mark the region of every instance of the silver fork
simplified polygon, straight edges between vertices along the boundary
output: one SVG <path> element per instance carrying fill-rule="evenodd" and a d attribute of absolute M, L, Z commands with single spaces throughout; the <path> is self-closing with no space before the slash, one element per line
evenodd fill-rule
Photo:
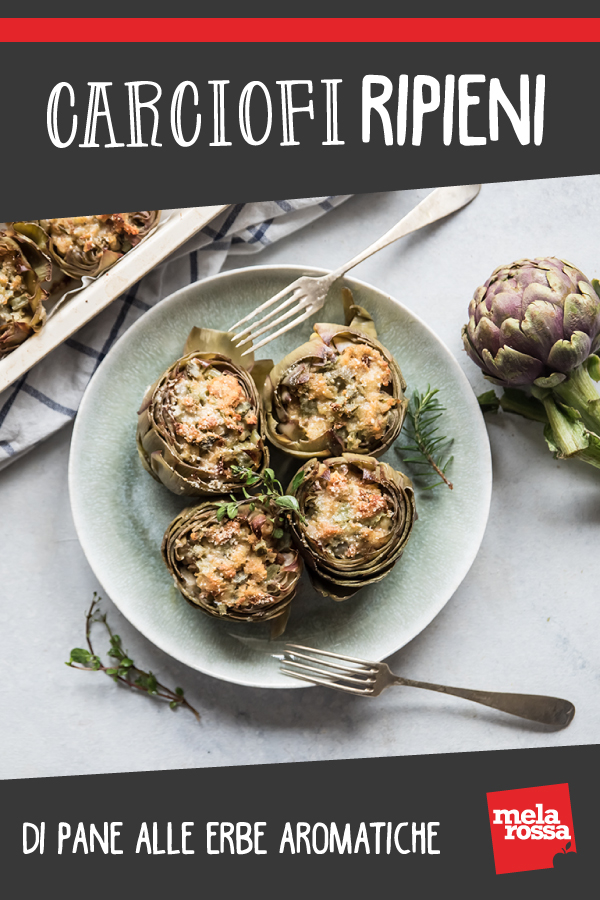
<path fill-rule="evenodd" d="M 408 234 L 416 231 L 462 208 L 478 195 L 481 184 L 440 187 L 433 191 L 410 212 L 378 240 L 338 269 L 323 276 L 302 276 L 236 323 L 230 330 L 239 347 L 250 344 L 242 356 L 254 351 L 296 326 L 322 307 L 328 292 L 333 284 L 348 271 L 375 253 Z M 258 321 L 245 325 L 252 319 L 271 307 L 279 300 L 284 301 Z M 282 327 L 255 344 L 255 340 L 277 325 Z M 294 315 L 298 315 L 293 321 L 287 321 Z M 244 325 L 243 331 L 237 330 Z"/>
<path fill-rule="evenodd" d="M 575 706 L 569 701 L 549 696 L 481 691 L 440 685 L 412 680 L 393 674 L 387 664 L 367 661 L 300 645 L 288 643 L 285 647 L 280 670 L 283 674 L 314 684 L 322 685 L 356 695 L 368 697 L 378 696 L 389 687 L 397 685 L 422 688 L 456 696 L 533 721 L 564 728 L 569 725 L 575 714 Z"/>

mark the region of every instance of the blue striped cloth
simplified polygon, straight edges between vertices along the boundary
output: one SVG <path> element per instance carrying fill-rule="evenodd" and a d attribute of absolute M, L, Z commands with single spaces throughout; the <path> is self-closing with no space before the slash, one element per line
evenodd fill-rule
<path fill-rule="evenodd" d="M 229 254 L 254 253 L 320 217 L 346 200 L 348 196 L 336 196 L 242 204 L 230 207 L 162 264 L 147 275 L 94 319 L 0 395 L 0 469 L 13 462 L 75 417 L 83 393 L 90 379 L 117 339 L 141 316 L 165 297 L 188 284 L 219 272 Z"/>

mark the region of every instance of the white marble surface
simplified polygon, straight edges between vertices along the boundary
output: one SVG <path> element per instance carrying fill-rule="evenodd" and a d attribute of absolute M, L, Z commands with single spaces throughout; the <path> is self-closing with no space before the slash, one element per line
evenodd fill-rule
<path fill-rule="evenodd" d="M 119 688 L 101 674 L 74 672 L 63 665 L 71 647 L 82 644 L 84 610 L 94 590 L 102 591 L 89 568 L 74 531 L 66 488 L 70 427 L 0 474 L 0 514 L 3 534 L 0 567 L 0 777 L 9 778 L 497 749 L 595 743 L 600 740 L 598 561 L 600 542 L 600 472 L 582 464 L 555 461 L 545 447 L 539 426 L 520 419 L 499 416 L 488 424 L 493 456 L 494 486 L 490 521 L 477 560 L 460 588 L 431 626 L 389 661 L 399 673 L 422 679 L 472 687 L 563 695 L 576 703 L 577 714 L 569 730 L 554 732 L 457 699 L 406 689 L 391 690 L 377 700 L 362 700 L 323 689 L 266 691 L 222 683 L 184 667 L 162 653 L 137 633 L 107 600 L 104 608 L 133 656 L 169 684 L 181 684 L 203 717 L 200 725 L 185 711 L 171 712 L 156 701 Z M 560 255 L 572 261 L 590 277 L 600 277 L 600 176 L 486 185 L 476 202 L 450 220 L 406 239 L 363 264 L 354 274 L 395 295 L 430 324 L 457 356 L 477 393 L 487 385 L 461 349 L 460 329 L 472 291 L 500 264 L 523 256 Z M 293 263 L 335 267 L 388 229 L 427 192 L 410 191 L 357 196 L 307 229 L 253 257 L 249 263 Z M 398 292 L 398 272 L 411 291 Z"/>

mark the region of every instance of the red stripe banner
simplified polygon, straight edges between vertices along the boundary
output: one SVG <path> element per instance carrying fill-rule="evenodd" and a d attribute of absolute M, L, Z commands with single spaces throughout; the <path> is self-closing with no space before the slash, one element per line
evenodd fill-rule
<path fill-rule="evenodd" d="M 128 42 L 366 42 L 596 42 L 600 40 L 600 18 L 0 18 L 0 39 L 4 42 Z"/>

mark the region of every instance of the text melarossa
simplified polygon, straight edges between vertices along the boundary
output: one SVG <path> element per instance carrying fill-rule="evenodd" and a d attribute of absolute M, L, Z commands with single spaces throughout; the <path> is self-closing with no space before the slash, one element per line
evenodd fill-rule
<path fill-rule="evenodd" d="M 111 82 L 88 82 L 85 97 L 77 96 L 72 84 L 63 81 L 52 87 L 47 106 L 47 129 L 51 142 L 60 149 L 75 145 L 83 148 L 160 147 L 170 139 L 182 147 L 191 147 L 200 141 L 212 147 L 232 146 L 232 139 L 257 147 L 270 141 L 285 147 L 300 145 L 298 125 L 312 122 L 324 146 L 344 146 L 348 123 L 340 111 L 347 87 L 342 79 L 328 78 L 315 83 L 311 80 L 280 80 L 269 86 L 260 81 L 249 81 L 239 93 L 227 80 L 207 81 L 211 97 L 206 109 L 202 110 L 198 87 L 193 81 L 182 81 L 168 97 L 154 81 L 132 81 L 118 85 Z M 444 145 L 476 146 L 500 140 L 499 110 L 504 111 L 503 134 L 513 130 L 521 145 L 542 144 L 544 125 L 545 75 L 520 75 L 519 102 L 510 100 L 500 81 L 481 74 L 446 75 L 443 80 L 427 75 L 400 75 L 395 81 L 384 75 L 365 75 L 358 96 L 342 107 L 361 117 L 362 143 L 421 146 L 425 117 L 437 117 Z M 111 104 L 128 105 L 129 123 L 126 134 L 116 133 Z M 484 126 L 473 127 L 473 109 L 480 113 L 487 107 Z M 71 111 L 76 104 L 86 103 L 86 116 Z M 240 132 L 231 126 L 234 116 Z"/>

